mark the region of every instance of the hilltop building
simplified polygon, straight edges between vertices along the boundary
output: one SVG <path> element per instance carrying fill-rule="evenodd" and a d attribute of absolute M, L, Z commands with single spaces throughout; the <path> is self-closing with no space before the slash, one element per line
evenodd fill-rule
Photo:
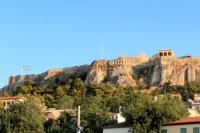
<path fill-rule="evenodd" d="M 97 60 L 93 61 L 91 65 L 87 67 L 83 73 L 87 75 L 85 80 L 85 84 L 92 83 L 98 84 L 104 82 L 108 82 L 112 83 L 116 85 L 128 87 L 131 86 L 133 87 L 137 85 L 138 81 L 142 82 L 145 86 L 152 87 L 162 86 L 166 83 L 170 83 L 172 85 L 178 85 L 182 86 L 189 82 L 196 81 L 200 81 L 200 57 L 194 57 L 190 55 L 178 57 L 172 49 L 161 49 L 156 52 L 153 56 L 148 56 L 143 53 L 136 56 L 121 56 L 116 59 L 110 60 Z M 35 81 L 48 80 L 54 80 L 57 76 L 64 77 L 70 77 L 70 73 L 71 74 L 78 72 L 83 72 L 83 69 L 79 69 L 78 67 L 75 69 L 68 70 L 62 69 L 51 69 L 44 73 L 37 75 L 23 75 L 24 77 L 22 81 L 22 75 L 14 76 L 10 76 L 9 81 L 10 90 L 18 85 L 24 81 L 28 79 Z"/>
<path fill-rule="evenodd" d="M 23 97 L 1 97 L 0 100 L 2 102 L 3 106 L 4 109 L 8 109 L 11 104 L 15 102 L 22 102 L 26 99 Z"/>
<path fill-rule="evenodd" d="M 161 49 L 163 50 L 158 50 L 156 54 L 151 57 L 144 55 L 146 54 L 141 54 L 137 56 L 120 56 L 119 58 L 112 60 L 98 60 L 93 62 L 91 66 L 92 67 L 87 76 L 86 83 L 99 83 L 104 82 L 106 78 L 108 81 L 118 85 L 127 86 L 135 86 L 137 81 L 131 77 L 137 77 L 137 79 L 142 79 L 143 82 L 149 86 L 159 86 L 165 83 L 169 83 L 172 85 L 183 85 L 188 82 L 196 81 L 200 81 L 200 57 L 196 57 L 188 56 L 177 57 L 172 49 Z"/>

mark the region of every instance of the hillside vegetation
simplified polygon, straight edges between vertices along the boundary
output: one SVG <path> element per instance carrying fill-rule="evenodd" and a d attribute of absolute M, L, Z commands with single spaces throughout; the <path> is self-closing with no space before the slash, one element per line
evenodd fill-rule
<path fill-rule="evenodd" d="M 139 85 L 135 87 L 120 87 L 109 83 L 93 84 L 85 84 L 81 78 L 74 76 L 74 77 L 60 79 L 56 77 L 53 82 L 44 81 L 39 83 L 29 80 L 26 81 L 22 84 L 16 87 L 10 92 L 6 92 L 6 87 L 1 92 L 2 95 L 10 95 L 15 96 L 22 95 L 28 98 L 33 102 L 37 104 L 44 103 L 48 108 L 67 109 L 75 110 L 72 112 L 66 112 L 62 114 L 58 120 L 53 120 L 45 121 L 42 119 L 37 121 L 39 125 L 36 129 L 32 129 L 32 126 L 28 127 L 24 127 L 19 129 L 14 129 L 16 123 L 19 122 L 26 124 L 20 117 L 28 117 L 28 115 L 24 116 L 15 116 L 20 118 L 15 121 L 10 121 L 12 118 L 4 118 L 5 112 L 9 113 L 11 117 L 14 112 L 13 107 L 14 109 L 25 105 L 15 104 L 7 111 L 1 109 L 2 115 L 0 119 L 6 123 L 8 119 L 11 125 L 9 130 L 15 130 L 20 131 L 27 130 L 33 130 L 36 132 L 40 129 L 42 132 L 53 133 L 57 132 L 76 133 L 76 120 L 72 121 L 71 120 L 72 115 L 76 115 L 76 110 L 77 106 L 81 105 L 81 125 L 85 133 L 101 133 L 104 126 L 117 123 L 114 119 L 109 116 L 110 113 L 118 113 L 120 105 L 122 108 L 122 112 L 127 121 L 126 124 L 131 126 L 139 133 L 144 132 L 158 132 L 162 125 L 167 122 L 175 120 L 188 115 L 187 109 L 185 107 L 182 100 L 180 98 L 172 96 L 171 94 L 179 94 L 186 100 L 190 97 L 192 98 L 194 92 L 200 92 L 199 82 L 188 83 L 184 86 L 172 86 L 168 83 L 161 87 L 152 90 L 145 89 L 143 85 Z M 7 130 L 8 125 L 1 123 L 0 127 L 2 131 Z M 159 97 L 155 101 L 155 96 Z M 162 95 L 162 97 L 158 96 Z"/>

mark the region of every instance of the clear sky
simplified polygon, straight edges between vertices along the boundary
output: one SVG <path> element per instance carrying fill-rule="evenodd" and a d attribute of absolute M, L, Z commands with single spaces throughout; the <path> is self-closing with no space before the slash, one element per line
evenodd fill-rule
<path fill-rule="evenodd" d="M 113 59 L 120 55 L 136 55 L 140 52 L 144 52 L 152 56 L 158 49 L 165 48 L 173 48 L 177 55 L 185 55 L 191 53 L 196 56 L 200 54 L 200 0 L 70 0 L 5 0 L 0 2 L 0 87 L 6 84 L 9 74 L 17 75 L 21 73 L 21 69 L 23 65 L 27 65 L 31 66 L 31 70 L 26 72 L 26 74 L 43 72 L 50 68 L 67 67 L 84 64 L 90 64 L 92 60 L 101 58 L 101 50 L 104 46 L 104 59 Z"/>

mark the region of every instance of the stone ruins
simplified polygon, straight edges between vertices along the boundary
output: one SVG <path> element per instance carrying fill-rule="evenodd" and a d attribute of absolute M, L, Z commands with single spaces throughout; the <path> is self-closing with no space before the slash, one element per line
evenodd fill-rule
<path fill-rule="evenodd" d="M 170 83 L 172 85 L 183 85 L 188 82 L 196 81 L 200 81 L 200 57 L 192 57 L 191 55 L 179 57 L 175 56 L 173 50 L 169 49 L 164 49 L 157 51 L 157 53 L 151 57 L 147 56 L 143 53 L 142 53 L 137 56 L 121 56 L 116 59 L 112 60 L 98 60 L 94 61 L 91 65 L 83 69 L 81 67 L 66 69 L 53 69 L 41 74 L 37 75 L 26 75 L 10 76 L 9 81 L 9 85 L 22 82 L 25 80 L 30 79 L 35 81 L 48 80 L 58 76 L 59 74 L 63 77 L 67 77 L 71 74 L 79 72 L 86 73 L 85 83 L 94 83 L 98 84 L 104 82 L 108 82 L 112 83 L 116 85 L 125 86 L 135 86 L 141 84 L 148 86 L 158 86 L 162 85 L 166 83 Z"/>
<path fill-rule="evenodd" d="M 200 81 L 200 58 L 196 57 L 189 56 L 177 57 L 171 49 L 161 49 L 156 54 L 151 57 L 149 57 L 144 54 L 143 53 L 137 56 L 122 56 L 114 60 L 98 60 L 93 62 L 91 69 L 87 77 L 86 82 L 99 83 L 106 81 L 121 85 L 127 85 L 134 86 L 138 80 L 143 82 L 151 86 L 157 86 L 162 85 L 165 83 L 170 83 L 173 85 L 183 85 L 188 82 L 196 81 Z M 138 78 L 137 80 L 133 78 L 133 74 Z"/>

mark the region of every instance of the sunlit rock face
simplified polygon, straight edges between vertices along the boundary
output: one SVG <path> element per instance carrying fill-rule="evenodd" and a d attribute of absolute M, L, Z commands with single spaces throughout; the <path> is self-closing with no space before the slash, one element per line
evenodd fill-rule
<path fill-rule="evenodd" d="M 35 75 L 25 75 L 11 76 L 9 79 L 9 86 L 15 86 L 22 83 L 27 80 L 32 80 L 38 82 L 47 81 L 54 82 L 55 78 L 63 79 L 61 78 L 80 77 L 84 80 L 86 84 L 91 83 L 99 84 L 100 83 L 104 83 L 108 82 L 120 86 L 129 86 L 133 87 L 139 84 L 146 86 L 159 86 L 165 83 L 170 83 L 173 85 L 183 85 L 187 82 L 196 81 L 200 81 L 200 58 L 198 57 L 187 56 L 179 57 L 174 56 L 174 52 L 169 49 L 162 49 L 164 50 L 159 50 L 156 54 L 151 57 L 147 56 L 143 53 L 142 53 L 137 56 L 120 56 L 119 58 L 112 60 L 97 60 L 93 61 L 91 65 L 87 65 L 79 66 L 68 68 L 63 68 L 51 69 L 43 73 Z"/>
<path fill-rule="evenodd" d="M 157 86 L 162 85 L 165 83 L 170 83 L 173 85 L 183 85 L 187 82 L 196 81 L 200 81 L 200 57 L 194 57 L 188 56 L 178 57 L 174 56 L 174 52 L 171 50 L 166 49 L 158 51 L 158 53 L 151 57 L 145 56 L 143 53 L 138 56 L 123 56 L 118 58 L 114 60 L 99 60 L 95 61 L 91 64 L 91 68 L 87 76 L 86 83 L 95 83 L 110 82 L 122 86 L 134 86 L 141 82 L 146 85 L 151 86 Z"/>

